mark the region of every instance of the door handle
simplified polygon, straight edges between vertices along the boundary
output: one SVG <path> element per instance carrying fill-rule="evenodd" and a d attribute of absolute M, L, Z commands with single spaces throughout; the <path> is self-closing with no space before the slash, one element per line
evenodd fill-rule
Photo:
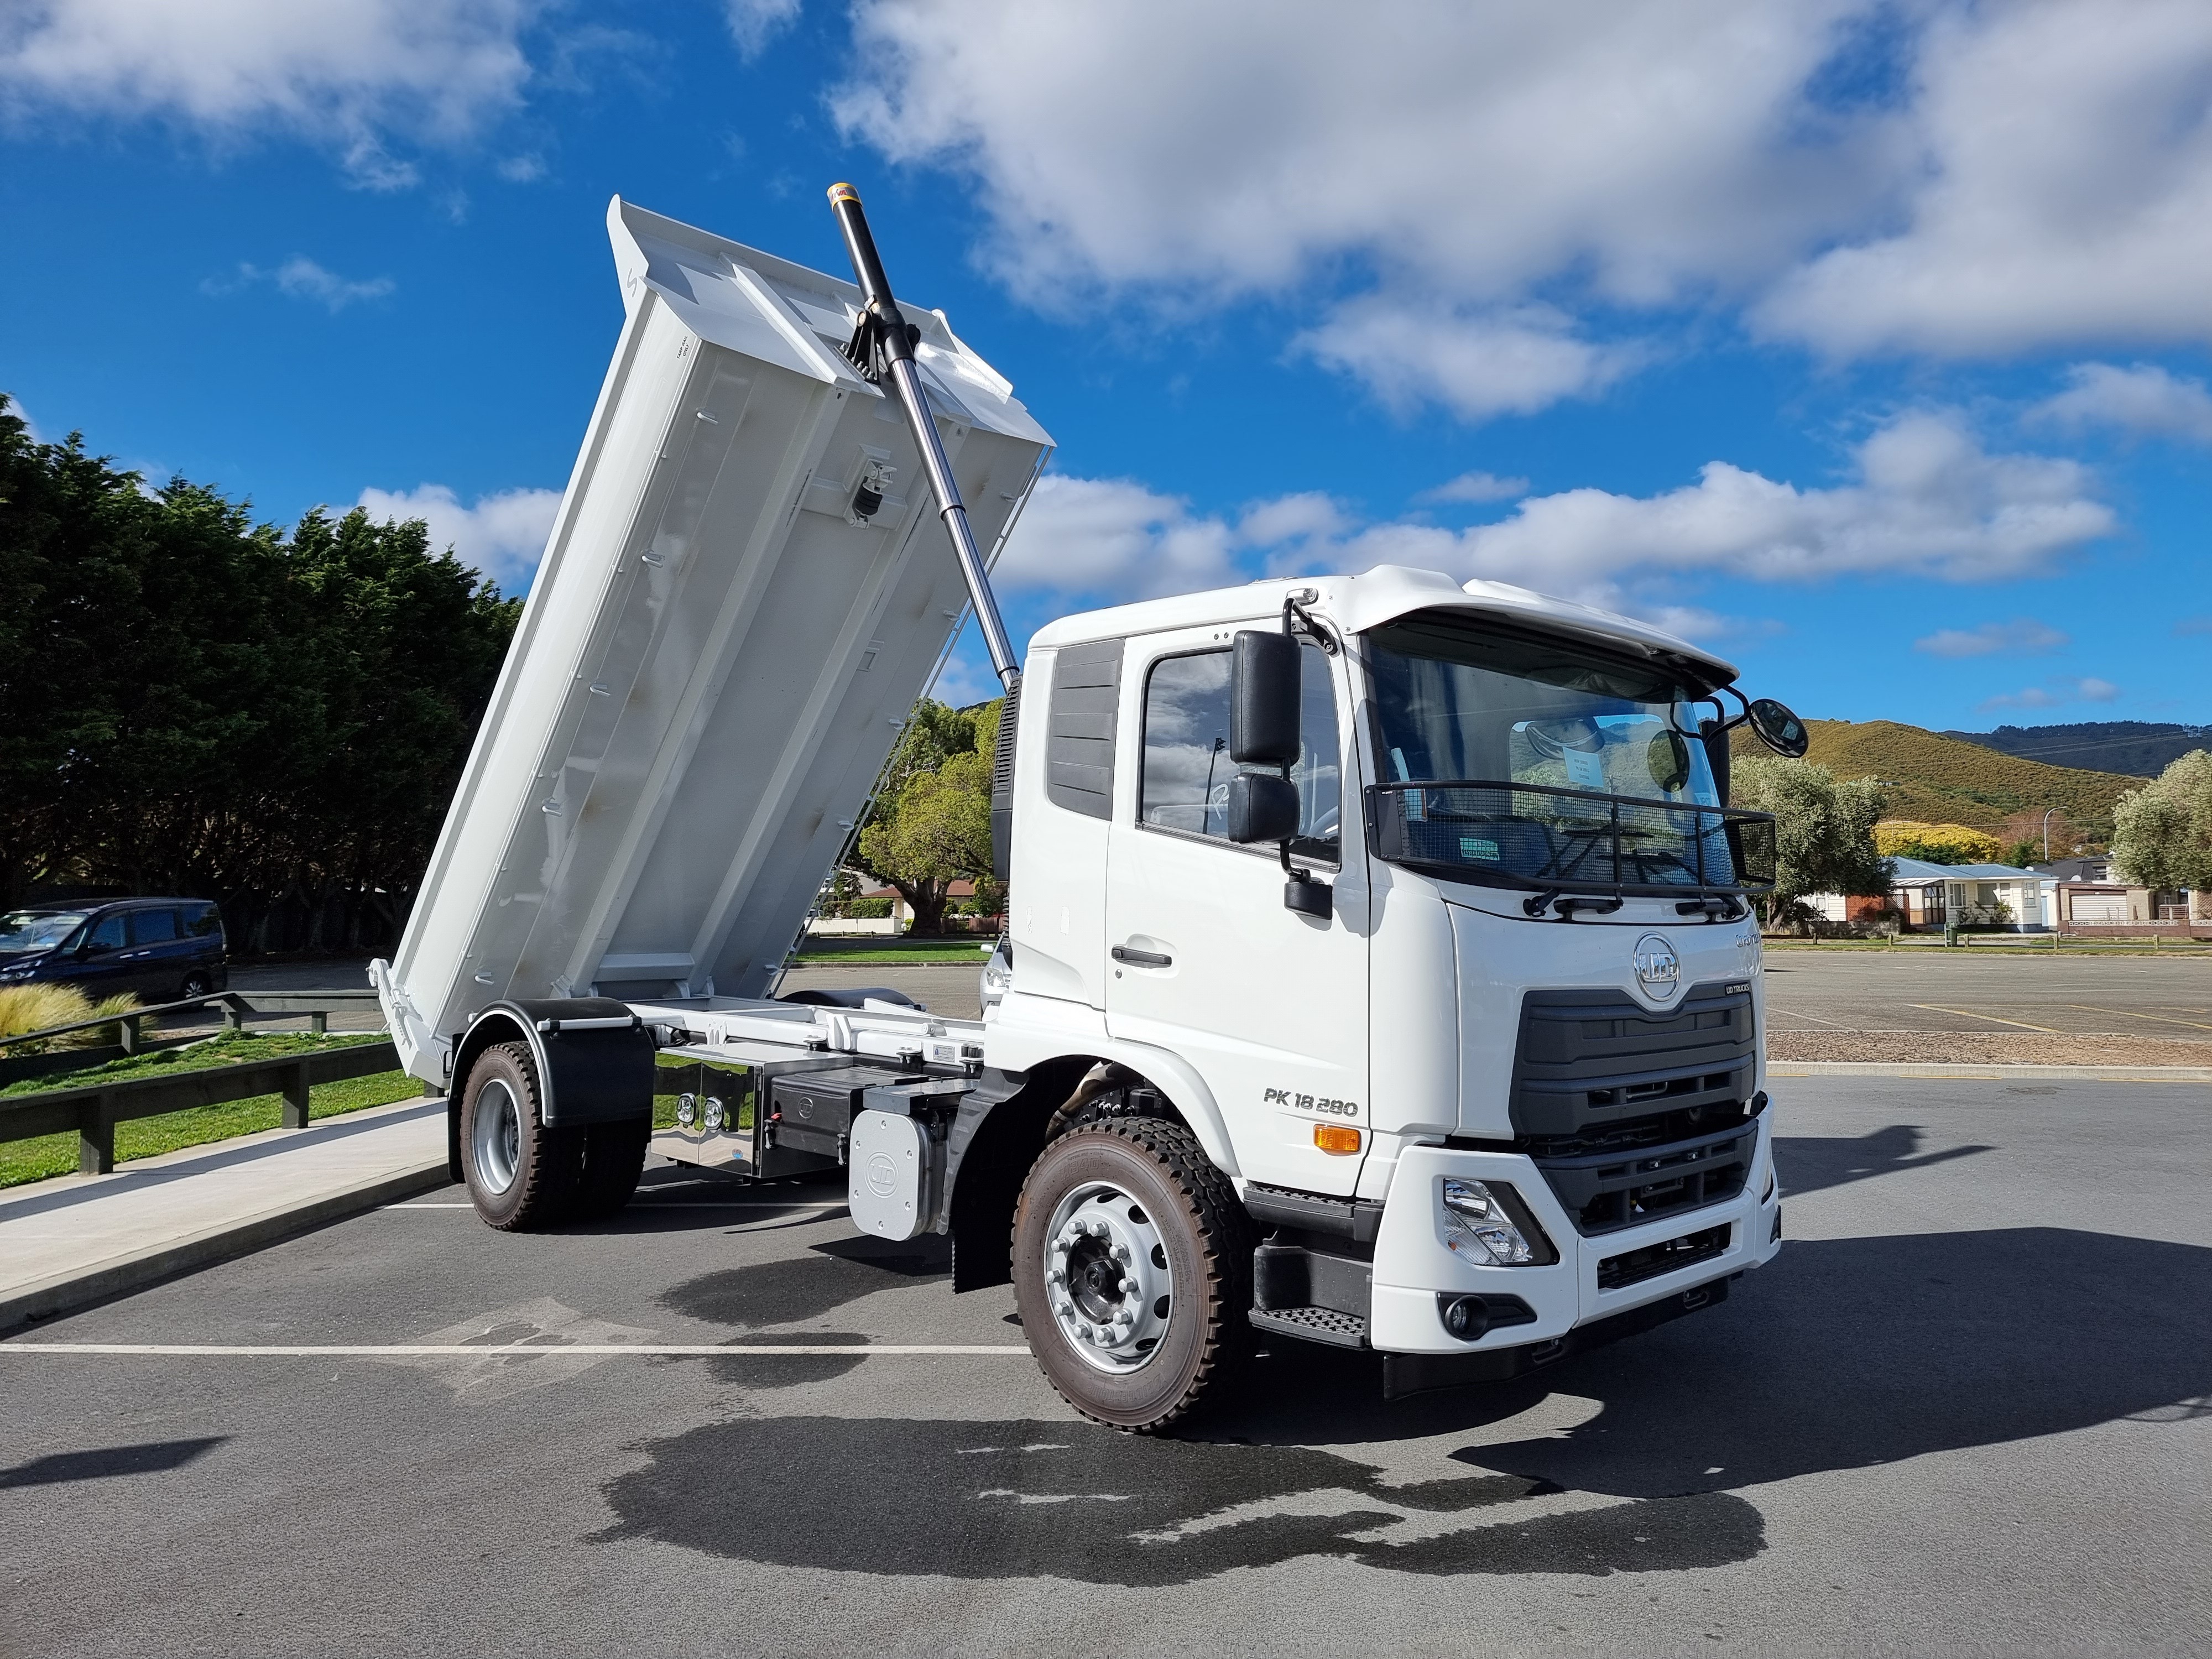
<path fill-rule="evenodd" d="M 1135 966 L 1152 968 L 1165 968 L 1172 965 L 1172 956 L 1115 945 L 1111 951 L 1111 957 L 1115 961 Z"/>

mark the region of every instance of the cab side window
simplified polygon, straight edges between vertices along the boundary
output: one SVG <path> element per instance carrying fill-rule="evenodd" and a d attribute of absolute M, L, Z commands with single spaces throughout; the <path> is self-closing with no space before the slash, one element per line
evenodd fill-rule
<path fill-rule="evenodd" d="M 125 945 L 125 916 L 121 912 L 107 915 L 96 923 L 86 938 L 85 946 L 94 952 L 120 950 Z"/>
<path fill-rule="evenodd" d="M 165 910 L 143 910 L 131 914 L 131 942 L 137 946 L 173 941 L 179 938 L 176 912 Z"/>
<path fill-rule="evenodd" d="M 1152 665 L 1146 684 L 1139 822 L 1154 828 L 1225 839 L 1229 781 L 1241 769 L 1229 758 L 1231 651 L 1212 650 L 1164 659 Z M 1291 850 L 1305 856 L 1334 862 L 1340 856 L 1340 751 L 1335 702 L 1328 659 L 1310 643 L 1302 652 L 1301 757 L 1291 773 L 1300 799 L 1300 831 Z"/>

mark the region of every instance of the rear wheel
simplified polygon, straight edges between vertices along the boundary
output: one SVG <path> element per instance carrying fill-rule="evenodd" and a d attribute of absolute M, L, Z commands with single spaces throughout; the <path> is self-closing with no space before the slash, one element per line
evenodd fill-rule
<path fill-rule="evenodd" d="M 1232 1188 L 1185 1127 L 1158 1118 L 1127 1118 L 1071 1131 L 1049 1143 L 1030 1172 L 1015 1212 L 1013 1240 L 1015 1294 L 1025 1334 L 1046 1377 L 1076 1410 L 1109 1425 L 1141 1432 L 1160 1429 L 1191 1410 L 1210 1384 L 1249 1347 L 1250 1226 Z"/>
<path fill-rule="evenodd" d="M 179 1000 L 203 998 L 211 994 L 213 988 L 210 976 L 203 971 L 195 970 L 186 974 L 182 980 L 178 994 Z"/>
<path fill-rule="evenodd" d="M 464 1172 L 477 1212 L 488 1224 L 504 1231 L 530 1231 L 552 1226 L 569 1218 L 578 1202 L 583 1148 L 578 1133 L 544 1126 L 534 1066 L 526 1047 L 511 1042 L 486 1048 L 471 1070 L 463 1100 L 459 1135 Z"/>

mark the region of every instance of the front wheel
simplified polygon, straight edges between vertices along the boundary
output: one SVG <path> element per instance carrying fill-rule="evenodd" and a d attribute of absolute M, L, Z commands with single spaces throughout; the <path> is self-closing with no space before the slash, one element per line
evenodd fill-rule
<path fill-rule="evenodd" d="M 1251 1228 L 1232 1188 L 1185 1127 L 1158 1118 L 1127 1118 L 1070 1131 L 1049 1143 L 1028 1175 L 1014 1215 L 1013 1250 L 1016 1300 L 1029 1344 L 1048 1380 L 1070 1405 L 1097 1421 L 1132 1431 L 1155 1431 L 1188 1413 L 1248 1346 Z"/>

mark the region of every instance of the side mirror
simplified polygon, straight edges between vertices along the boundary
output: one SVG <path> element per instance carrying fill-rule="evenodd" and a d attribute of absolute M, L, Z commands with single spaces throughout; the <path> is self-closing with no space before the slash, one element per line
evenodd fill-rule
<path fill-rule="evenodd" d="M 1750 702 L 1747 710 L 1748 720 L 1757 736 L 1769 747 L 1787 758 L 1801 759 L 1809 750 L 1809 734 L 1802 722 L 1787 707 L 1772 699 L 1761 699 Z"/>
<path fill-rule="evenodd" d="M 1240 764 L 1291 765 L 1300 757 L 1299 727 L 1301 697 L 1299 645 L 1295 639 L 1285 634 L 1246 630 L 1237 634 L 1233 649 L 1230 757 Z M 1254 835 L 1249 840 L 1277 838 Z"/>
<path fill-rule="evenodd" d="M 1287 842 L 1298 833 L 1299 804 L 1296 786 L 1283 778 L 1264 774 L 1240 773 L 1229 781 L 1225 813 L 1227 837 L 1238 844 Z"/>

